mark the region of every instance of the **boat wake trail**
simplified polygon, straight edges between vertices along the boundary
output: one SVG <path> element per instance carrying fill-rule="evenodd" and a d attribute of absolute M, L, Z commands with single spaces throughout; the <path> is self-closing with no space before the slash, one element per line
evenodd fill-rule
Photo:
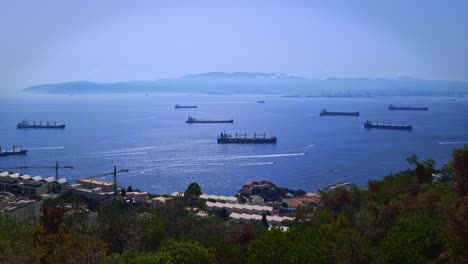
<path fill-rule="evenodd" d="M 313 144 L 309 145 L 308 145 L 304 147 L 300 148 L 301 149 L 305 149 L 313 147 L 315 147 L 315 145 Z"/>
<path fill-rule="evenodd" d="M 37 147 L 35 148 L 28 148 L 28 150 L 48 150 L 59 149 L 63 149 L 66 147 Z"/>
<path fill-rule="evenodd" d="M 105 157 L 120 156 L 137 155 L 144 155 L 148 153 L 146 152 L 131 152 L 127 153 L 112 153 L 100 155 L 88 155 L 72 157 L 75 158 L 92 158 Z"/>
<path fill-rule="evenodd" d="M 240 159 L 259 158 L 273 158 L 284 157 L 299 156 L 303 156 L 307 154 L 305 153 L 291 153 L 289 154 L 277 154 L 259 155 L 240 156 L 227 157 L 219 158 L 215 158 L 215 160 L 227 160 Z"/>
<path fill-rule="evenodd" d="M 226 163 L 172 163 L 174 164 L 163 165 L 162 167 L 168 169 L 166 168 L 185 167 L 192 167 L 199 166 L 203 167 L 212 166 L 226 166 Z M 258 166 L 273 165 L 277 163 L 275 162 L 258 162 L 256 163 L 242 163 L 236 164 L 238 163 L 229 164 L 230 167 L 237 166 L 237 167 L 252 166 Z"/>
<path fill-rule="evenodd" d="M 437 142 L 441 145 L 454 144 L 468 144 L 468 141 L 456 141 L 452 142 Z"/>
<path fill-rule="evenodd" d="M 277 163 L 275 162 L 259 162 L 257 163 L 248 163 L 238 165 L 240 166 L 254 166 L 269 165 L 273 165 Z"/>
<path fill-rule="evenodd" d="M 104 151 L 100 152 L 95 152 L 91 154 L 103 154 L 126 153 L 131 152 L 144 150 L 155 149 L 155 147 L 143 147 L 139 148 L 132 148 L 117 150 Z"/>

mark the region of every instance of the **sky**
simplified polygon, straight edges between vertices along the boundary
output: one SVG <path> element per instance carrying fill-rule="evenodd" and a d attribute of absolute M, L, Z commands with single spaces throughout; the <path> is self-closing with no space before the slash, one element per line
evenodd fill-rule
<path fill-rule="evenodd" d="M 71 81 L 113 82 L 135 80 L 154 80 L 162 78 L 174 78 L 186 74 L 217 71 L 234 72 L 275 72 L 313 78 L 344 77 L 392 78 L 406 76 L 418 78 L 468 81 L 468 0 L 433 1 L 429 0 L 376 0 L 277 1 L 245 0 L 231 1 L 156 1 L 83 0 L 77 1 L 45 0 L 38 1 L 0 0 L 0 93 L 12 93 L 31 85 Z"/>

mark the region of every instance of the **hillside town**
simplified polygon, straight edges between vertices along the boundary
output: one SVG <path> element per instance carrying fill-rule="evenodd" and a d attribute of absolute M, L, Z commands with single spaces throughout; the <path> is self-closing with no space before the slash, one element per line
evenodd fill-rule
<path fill-rule="evenodd" d="M 19 222 L 27 224 L 34 224 L 41 216 L 41 209 L 43 202 L 49 199 L 71 194 L 82 197 L 94 203 L 105 203 L 113 199 L 119 199 L 124 200 L 128 203 L 139 203 L 148 205 L 154 208 L 159 208 L 163 207 L 172 200 L 184 197 L 184 192 L 176 192 L 171 194 L 159 195 L 133 190 L 129 188 L 116 187 L 114 182 L 93 178 L 82 178 L 70 183 L 66 178 L 56 179 L 52 177 L 44 177 L 5 171 L 0 173 L 0 215 L 13 217 Z M 306 193 L 302 190 L 296 191 L 278 187 L 270 181 L 261 180 L 246 183 L 235 196 L 230 196 L 207 194 L 202 194 L 198 196 L 199 201 L 203 203 L 203 209 L 195 207 L 189 209 L 196 217 L 206 217 L 222 212 L 227 215 L 231 221 L 239 223 L 260 222 L 264 216 L 268 224 L 286 229 L 281 223 L 294 220 L 294 211 L 296 207 L 320 204 L 320 192 L 314 192 Z M 87 208 L 90 215 L 96 214 L 95 208 Z"/>

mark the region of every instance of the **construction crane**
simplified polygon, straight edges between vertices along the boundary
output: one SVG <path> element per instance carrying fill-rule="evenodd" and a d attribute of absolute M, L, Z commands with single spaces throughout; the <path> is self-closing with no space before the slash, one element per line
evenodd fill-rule
<path fill-rule="evenodd" d="M 89 178 L 93 178 L 102 177 L 110 175 L 113 175 L 113 180 L 114 196 L 117 196 L 118 194 L 118 193 L 117 174 L 125 172 L 129 172 L 129 169 L 123 169 L 117 170 L 117 165 L 114 164 L 113 167 L 113 171 L 108 173 L 101 174 L 88 177 Z"/>
<path fill-rule="evenodd" d="M 57 160 L 55 166 L 29 166 L 25 165 L 16 167 L 10 167 L 7 169 L 55 169 L 55 179 L 58 180 L 59 174 L 59 169 L 73 169 L 76 167 L 70 166 L 59 166 L 59 164 Z"/>

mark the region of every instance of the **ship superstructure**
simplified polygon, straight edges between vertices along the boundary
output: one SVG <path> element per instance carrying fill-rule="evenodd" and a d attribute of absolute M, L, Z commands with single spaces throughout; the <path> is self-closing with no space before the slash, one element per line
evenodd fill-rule
<path fill-rule="evenodd" d="M 375 128 L 380 129 L 385 129 L 404 130 L 412 130 L 412 125 L 399 124 L 383 123 L 367 121 L 364 123 L 364 127 L 367 129 Z"/>
<path fill-rule="evenodd" d="M 273 136 L 271 137 L 266 137 L 264 133 L 263 136 L 258 137 L 255 133 L 253 137 L 247 137 L 247 134 L 242 135 L 238 135 L 237 132 L 233 137 L 232 135 L 225 132 L 221 132 L 217 139 L 217 143 L 222 144 L 276 144 L 277 142 L 277 138 Z"/>
<path fill-rule="evenodd" d="M 328 111 L 324 108 L 320 113 L 320 116 L 359 116 L 359 112 L 332 112 Z"/>
<path fill-rule="evenodd" d="M 190 116 L 189 116 L 186 122 L 187 123 L 191 124 L 194 123 L 232 123 L 235 121 L 231 119 L 232 120 L 199 120 Z"/>
<path fill-rule="evenodd" d="M 3 157 L 15 155 L 26 155 L 26 154 L 28 150 L 22 148 L 24 147 L 21 146 L 13 146 L 12 151 L 3 151 L 0 145 L 0 157 Z"/>
<path fill-rule="evenodd" d="M 197 108 L 197 106 L 195 105 L 180 105 L 176 104 L 174 107 L 175 109 L 186 108 Z"/>
<path fill-rule="evenodd" d="M 428 111 L 428 107 L 419 107 L 403 106 L 401 107 L 390 104 L 388 107 L 388 110 L 405 110 L 422 111 Z"/>
<path fill-rule="evenodd" d="M 35 121 L 32 122 L 26 121 L 23 120 L 22 122 L 17 124 L 17 128 L 19 129 L 32 128 L 37 129 L 41 128 L 50 129 L 63 129 L 67 126 L 64 124 L 59 124 L 56 122 L 51 122 L 47 121 L 43 123 L 42 121 L 37 122 Z"/>

